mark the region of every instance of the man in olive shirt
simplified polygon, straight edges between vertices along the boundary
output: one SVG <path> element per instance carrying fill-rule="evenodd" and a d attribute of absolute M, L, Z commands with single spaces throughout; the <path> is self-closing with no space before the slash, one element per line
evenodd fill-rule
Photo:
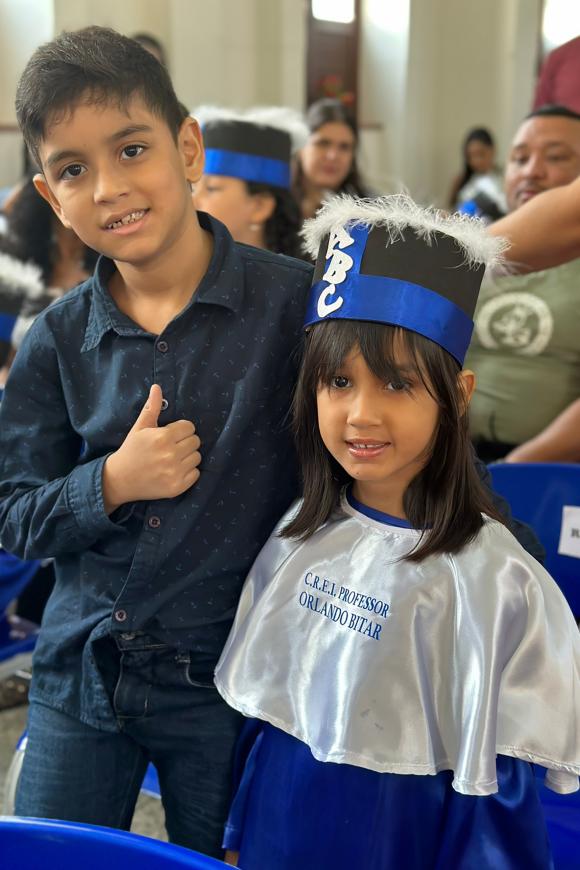
<path fill-rule="evenodd" d="M 480 457 L 486 461 L 504 457 L 514 461 L 538 460 L 536 444 L 552 437 L 542 435 L 580 394 L 580 258 L 556 268 L 527 275 L 496 277 L 483 285 L 476 314 L 474 336 L 466 364 L 476 372 L 478 384 L 470 409 L 472 435 Z M 536 111 L 525 119 L 514 137 L 505 175 L 506 200 L 511 213 L 543 191 L 567 184 L 580 175 L 580 115 L 562 107 L 550 106 Z M 550 459 L 567 459 L 558 455 L 553 448 Z"/>

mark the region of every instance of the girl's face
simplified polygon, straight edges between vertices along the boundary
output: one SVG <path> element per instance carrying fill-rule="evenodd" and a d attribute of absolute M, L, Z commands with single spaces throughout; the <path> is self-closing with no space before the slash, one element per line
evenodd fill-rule
<path fill-rule="evenodd" d="M 332 374 L 330 386 L 321 385 L 316 395 L 320 435 L 327 449 L 353 480 L 353 495 L 364 504 L 395 516 L 403 517 L 403 494 L 412 480 L 429 462 L 429 448 L 438 425 L 439 408 L 416 372 L 415 367 L 403 354 L 397 362 L 405 377 L 405 381 L 385 383 L 370 370 L 358 348 L 348 354 L 339 370 Z"/>
<path fill-rule="evenodd" d="M 328 122 L 311 134 L 308 141 L 301 151 L 301 164 L 304 175 L 311 184 L 322 189 L 338 190 L 350 172 L 354 157 L 356 146 L 355 135 L 348 125 L 341 122 Z"/>
<path fill-rule="evenodd" d="M 195 208 L 208 213 L 225 224 L 235 241 L 262 247 L 263 224 L 272 211 L 272 207 L 266 210 L 268 214 L 263 214 L 264 197 L 250 194 L 244 181 L 237 178 L 219 175 L 204 174 L 195 187 L 193 197 Z"/>
<path fill-rule="evenodd" d="M 466 145 L 466 161 L 474 173 L 480 174 L 484 174 L 492 170 L 494 163 L 495 152 L 493 147 L 477 140 L 473 140 Z"/>

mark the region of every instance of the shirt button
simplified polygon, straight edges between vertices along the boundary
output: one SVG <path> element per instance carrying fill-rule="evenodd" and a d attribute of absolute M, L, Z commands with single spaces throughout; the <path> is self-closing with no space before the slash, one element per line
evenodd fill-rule
<path fill-rule="evenodd" d="M 127 619 L 127 613 L 125 610 L 121 609 L 119 610 L 118 610 L 114 613 L 114 617 L 117 622 L 125 622 Z"/>
<path fill-rule="evenodd" d="M 161 340 L 157 342 L 157 348 L 161 353 L 165 353 L 167 352 L 169 348 L 167 342 L 163 340 Z"/>
<path fill-rule="evenodd" d="M 160 527 L 161 523 L 161 519 L 157 516 L 151 516 L 148 521 L 148 524 L 150 528 L 156 529 Z"/>
<path fill-rule="evenodd" d="M 161 406 L 161 410 L 164 411 L 168 409 L 169 404 L 167 400 L 168 399 L 163 398 L 162 401 Z"/>

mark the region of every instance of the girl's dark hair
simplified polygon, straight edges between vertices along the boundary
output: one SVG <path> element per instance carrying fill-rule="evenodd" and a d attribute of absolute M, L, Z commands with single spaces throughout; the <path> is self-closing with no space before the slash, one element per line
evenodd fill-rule
<path fill-rule="evenodd" d="M 275 208 L 270 217 L 265 224 L 265 244 L 267 249 L 275 253 L 279 253 L 294 257 L 303 257 L 303 255 L 299 233 L 302 221 L 299 207 L 291 193 L 285 189 L 258 182 L 245 182 L 250 195 L 266 193 L 274 197 L 275 201 Z"/>
<path fill-rule="evenodd" d="M 183 117 L 168 72 L 156 58 L 136 41 L 107 28 L 92 26 L 80 30 L 62 34 L 52 41 L 37 48 L 28 62 L 17 86 L 16 99 L 16 115 L 26 143 L 39 165 L 38 148 L 45 134 L 47 122 L 54 117 L 70 111 L 83 99 L 99 105 L 114 102 L 124 109 L 135 95 L 140 96 L 150 111 L 166 122 L 172 134 L 176 139 Z"/>
<path fill-rule="evenodd" d="M 281 533 L 286 537 L 307 539 L 328 519 L 338 503 L 341 488 L 352 480 L 326 448 L 319 433 L 317 410 L 317 393 L 320 388 L 328 387 L 352 349 L 359 349 L 370 370 L 383 381 L 403 382 L 409 377 L 407 365 L 413 366 L 419 379 L 439 406 L 439 420 L 431 442 L 425 467 L 411 482 L 404 495 L 404 509 L 412 527 L 425 530 L 418 544 L 406 558 L 410 561 L 419 562 L 431 555 L 456 552 L 473 539 L 483 525 L 482 512 L 502 522 L 476 471 L 468 430 L 466 403 L 458 377 L 461 367 L 450 354 L 432 341 L 416 333 L 393 326 L 358 321 L 336 320 L 315 325 L 306 337 L 306 347 L 293 405 L 294 427 L 298 454 L 301 458 L 304 498 L 298 512 Z M 401 371 L 397 358 L 403 351 L 407 357 L 405 373 Z"/>
<path fill-rule="evenodd" d="M 0 241 L 0 250 L 13 256 L 19 260 L 37 265 L 41 269 L 44 285 L 49 286 L 55 263 L 56 250 L 53 241 L 53 223 L 58 220 L 51 207 L 35 189 L 32 179 L 28 179 L 25 183 L 14 200 L 7 218 L 7 231 Z M 83 262 L 84 268 L 89 274 L 93 271 L 98 255 L 95 251 L 85 246 Z"/>
<path fill-rule="evenodd" d="M 363 181 L 358 168 L 356 151 L 359 139 L 358 128 L 354 117 L 339 99 L 324 98 L 311 104 L 306 114 L 306 122 L 311 135 L 327 123 L 342 123 L 349 127 L 355 138 L 355 149 L 350 170 L 337 193 L 345 193 L 360 197 L 366 197 L 373 194 Z M 304 195 L 304 176 L 299 157 L 296 162 L 296 169 L 293 187 L 295 197 L 300 203 Z"/>
<path fill-rule="evenodd" d="M 459 192 L 470 179 L 475 174 L 468 161 L 467 154 L 468 147 L 471 142 L 480 142 L 488 147 L 495 148 L 495 143 L 492 134 L 485 128 L 473 128 L 467 133 L 462 146 L 463 168 L 461 175 L 458 177 L 454 185 L 449 205 L 454 208 Z"/>

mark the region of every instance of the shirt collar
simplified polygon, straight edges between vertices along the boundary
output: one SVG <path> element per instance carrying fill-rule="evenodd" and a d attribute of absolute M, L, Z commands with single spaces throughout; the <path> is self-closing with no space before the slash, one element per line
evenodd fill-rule
<path fill-rule="evenodd" d="M 210 304 L 224 307 L 234 312 L 238 311 L 242 305 L 244 289 L 244 272 L 241 254 L 227 229 L 221 222 L 202 212 L 197 212 L 200 226 L 212 234 L 214 241 L 213 253 L 208 268 L 190 302 L 178 317 L 186 316 L 193 304 Z M 108 283 L 116 268 L 114 262 L 105 256 L 99 256 L 92 279 L 92 295 L 90 311 L 81 352 L 89 351 L 97 346 L 105 334 L 111 330 L 123 336 L 143 335 L 144 331 L 117 307 L 108 290 Z"/>

